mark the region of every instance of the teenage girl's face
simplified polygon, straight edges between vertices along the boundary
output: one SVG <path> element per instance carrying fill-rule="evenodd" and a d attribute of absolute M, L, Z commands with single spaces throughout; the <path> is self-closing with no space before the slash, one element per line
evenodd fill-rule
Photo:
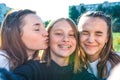
<path fill-rule="evenodd" d="M 29 14 L 25 16 L 24 19 L 23 18 L 25 24 L 22 28 L 22 37 L 21 37 L 23 41 L 27 48 L 27 51 L 31 51 L 40 50 L 46 49 L 48 46 L 48 34 L 46 30 L 45 29 L 44 25 L 42 21 L 37 15 L 33 14 Z"/>
<path fill-rule="evenodd" d="M 78 26 L 80 31 L 80 42 L 81 46 L 84 50 L 88 56 L 89 60 L 90 58 L 92 62 L 93 61 L 99 58 L 99 55 L 103 48 L 105 44 L 106 42 L 107 44 L 107 38 L 108 40 L 107 34 L 108 28 L 106 23 L 103 19 L 99 18 L 95 18 L 87 17 L 89 18 L 85 18 L 84 21 L 83 25 L 79 24 L 82 26 Z"/>
<path fill-rule="evenodd" d="M 75 34 L 71 26 L 67 21 L 63 20 L 62 20 L 58 22 L 54 24 L 54 25 L 51 30 L 49 35 L 50 43 L 50 50 L 52 59 L 69 58 L 70 55 L 74 52 L 76 47 L 76 43 Z"/>

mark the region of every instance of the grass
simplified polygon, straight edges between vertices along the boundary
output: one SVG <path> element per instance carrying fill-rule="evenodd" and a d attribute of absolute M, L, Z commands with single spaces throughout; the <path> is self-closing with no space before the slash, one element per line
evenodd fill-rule
<path fill-rule="evenodd" d="M 113 44 L 115 51 L 120 52 L 120 33 L 113 33 Z"/>

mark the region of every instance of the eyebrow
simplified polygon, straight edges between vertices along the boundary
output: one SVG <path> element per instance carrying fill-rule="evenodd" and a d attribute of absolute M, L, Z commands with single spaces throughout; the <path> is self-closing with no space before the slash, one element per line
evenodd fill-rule
<path fill-rule="evenodd" d="M 99 33 L 102 34 L 104 32 L 100 31 L 96 31 L 95 33 Z"/>
<path fill-rule="evenodd" d="M 86 30 L 82 30 L 84 31 L 80 31 L 83 32 L 90 32 Z"/>
<path fill-rule="evenodd" d="M 33 25 L 42 25 L 40 23 L 36 23 Z"/>
<path fill-rule="evenodd" d="M 31 26 L 40 25 L 41 25 L 41 23 L 35 23 Z"/>

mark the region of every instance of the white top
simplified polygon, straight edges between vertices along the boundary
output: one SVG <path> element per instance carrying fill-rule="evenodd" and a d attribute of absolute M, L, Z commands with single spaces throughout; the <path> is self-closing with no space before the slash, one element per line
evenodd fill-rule
<path fill-rule="evenodd" d="M 98 72 L 97 68 L 98 60 L 97 60 L 93 62 L 90 62 L 88 63 L 89 65 L 87 70 L 89 70 L 87 71 L 93 74 L 97 77 L 98 77 Z M 112 70 L 110 62 L 108 60 L 107 63 L 108 74 L 110 74 L 111 68 Z M 120 57 L 120 53 L 115 53 L 118 54 Z"/>
<path fill-rule="evenodd" d="M 89 72 L 93 74 L 97 77 L 98 77 L 98 72 L 97 68 L 98 60 L 95 61 L 90 63 L 89 61 L 88 72 Z M 109 74 L 112 68 L 111 67 L 111 65 L 109 61 L 108 60 L 107 65 L 108 72 Z"/>
<path fill-rule="evenodd" d="M 7 58 L 8 57 L 4 57 L 7 56 L 6 51 L 2 50 L 0 50 L 0 68 L 4 68 L 8 70 L 9 71 L 10 70 L 10 66 L 9 61 Z"/>

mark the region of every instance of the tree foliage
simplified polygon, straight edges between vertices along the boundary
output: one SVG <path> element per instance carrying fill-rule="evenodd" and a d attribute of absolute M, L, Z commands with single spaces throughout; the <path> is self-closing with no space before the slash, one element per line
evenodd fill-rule
<path fill-rule="evenodd" d="M 120 18 L 116 18 L 113 22 L 112 28 L 113 30 L 113 32 L 120 32 Z"/>
<path fill-rule="evenodd" d="M 11 8 L 7 7 L 6 4 L 2 3 L 0 3 L 0 26 L 6 14 L 10 9 L 11 11 Z"/>
<path fill-rule="evenodd" d="M 51 20 L 48 20 L 44 22 L 45 26 L 46 27 L 47 27 Z"/>
<path fill-rule="evenodd" d="M 81 5 L 80 6 L 80 10 L 79 8 L 80 15 L 84 13 L 85 11 L 86 13 L 86 9 L 84 5 L 85 4 Z"/>
<path fill-rule="evenodd" d="M 74 20 L 77 25 L 77 19 L 79 15 L 79 11 L 77 10 L 75 6 L 70 6 L 69 9 L 69 18 L 73 19 L 73 22 Z"/>
<path fill-rule="evenodd" d="M 110 15 L 112 19 L 113 23 L 113 27 L 112 27 L 114 32 L 120 32 L 120 4 L 111 5 L 108 3 L 104 4 L 98 4 L 98 7 L 95 9 L 94 10 L 98 11 L 102 11 L 106 14 Z M 86 5 L 81 5 L 83 4 L 79 5 L 79 9 L 76 9 L 76 6 L 71 6 L 69 9 L 69 17 L 72 18 L 77 24 L 77 20 L 80 15 L 89 10 L 84 6 L 88 6 Z"/>

